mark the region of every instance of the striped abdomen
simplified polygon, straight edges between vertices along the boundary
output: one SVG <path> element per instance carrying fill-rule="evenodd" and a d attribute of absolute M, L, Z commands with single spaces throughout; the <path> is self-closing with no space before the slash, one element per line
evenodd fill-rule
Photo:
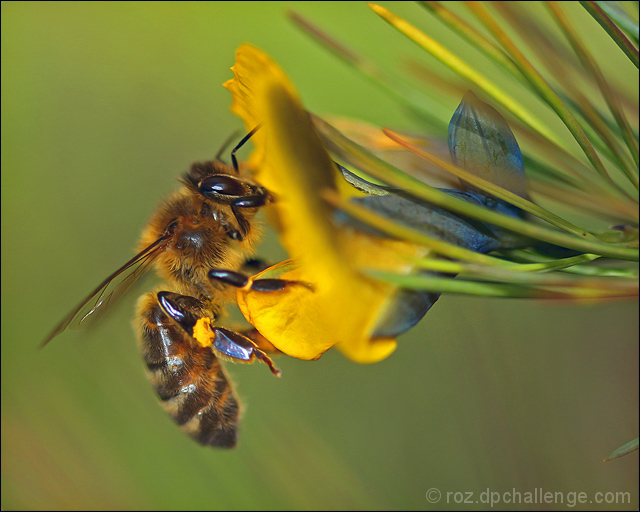
<path fill-rule="evenodd" d="M 139 338 L 143 357 L 147 366 L 149 377 L 164 407 L 182 429 L 201 444 L 230 448 L 236 446 L 239 407 L 230 384 L 219 361 L 210 348 L 202 347 L 184 332 L 160 307 L 155 293 L 150 293 L 142 297 L 140 311 Z"/>

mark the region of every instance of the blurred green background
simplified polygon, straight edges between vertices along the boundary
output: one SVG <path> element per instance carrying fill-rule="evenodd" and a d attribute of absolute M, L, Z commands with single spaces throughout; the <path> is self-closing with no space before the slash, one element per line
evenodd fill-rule
<path fill-rule="evenodd" d="M 41 352 L 36 347 L 54 324 L 99 282 L 130 257 L 142 227 L 162 197 L 176 187 L 175 178 L 193 161 L 211 159 L 224 139 L 242 123 L 229 113 L 230 95 L 220 84 L 231 77 L 235 48 L 248 41 L 270 53 L 294 81 L 309 110 L 354 117 L 393 128 L 420 129 L 391 100 L 305 38 L 284 16 L 288 9 L 296 10 L 356 47 L 389 62 L 406 53 L 433 64 L 361 3 L 313 2 L 139 3 L 3 2 L 2 17 L 2 509 L 487 509 L 489 505 L 456 503 L 465 492 L 516 491 L 586 492 L 591 500 L 597 492 L 630 492 L 630 504 L 580 504 L 575 509 L 638 509 L 638 454 L 603 465 L 602 457 L 638 435 L 638 303 L 566 304 L 444 296 L 418 327 L 401 338 L 397 353 L 380 364 L 359 367 L 332 350 L 315 363 L 279 357 L 283 379 L 274 379 L 263 365 L 227 365 L 246 408 L 239 447 L 231 452 L 202 448 L 179 431 L 161 409 L 146 379 L 131 326 L 134 293 L 94 330 L 66 333 Z M 415 4 L 395 3 L 391 7 L 437 37 L 450 38 L 446 30 Z M 275 261 L 283 255 L 270 234 L 261 253 Z M 615 52 L 598 26 L 586 17 L 594 40 Z M 496 509 L 557 509 L 566 505 L 496 505 Z M 443 498 L 433 505 L 424 494 L 433 487 L 439 489 Z"/>

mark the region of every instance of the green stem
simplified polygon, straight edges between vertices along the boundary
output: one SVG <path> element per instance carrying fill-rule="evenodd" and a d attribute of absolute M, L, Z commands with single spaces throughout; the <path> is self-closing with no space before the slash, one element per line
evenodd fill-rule
<path fill-rule="evenodd" d="M 347 153 L 355 160 L 358 167 L 364 169 L 372 176 L 389 185 L 405 190 L 414 197 L 439 207 L 478 219 L 511 231 L 520 235 L 588 253 L 592 253 L 619 259 L 638 261 L 638 250 L 621 245 L 606 244 L 570 235 L 477 206 L 451 196 L 426 184 L 415 178 L 409 176 L 376 157 L 357 144 L 349 140 L 325 122 L 316 117 L 314 121 L 319 129 L 325 132 L 328 141 Z"/>
<path fill-rule="evenodd" d="M 580 3 L 587 11 L 601 26 L 634 64 L 638 68 L 640 63 L 639 52 L 617 26 L 594 1 L 581 1 Z"/>

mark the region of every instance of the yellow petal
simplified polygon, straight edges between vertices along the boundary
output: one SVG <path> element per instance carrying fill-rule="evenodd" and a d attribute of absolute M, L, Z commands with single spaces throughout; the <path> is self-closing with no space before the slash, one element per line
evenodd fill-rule
<path fill-rule="evenodd" d="M 378 362 L 385 359 L 395 351 L 397 344 L 395 338 L 382 338 L 358 343 L 349 343 L 341 342 L 335 346 L 347 357 L 353 361 L 362 364 L 366 364 Z"/>
<path fill-rule="evenodd" d="M 358 269 L 359 255 L 378 254 L 381 262 L 398 261 L 391 244 L 387 250 L 381 250 L 381 239 L 359 234 L 349 228 L 337 230 L 331 221 L 333 210 L 321 197 L 324 190 L 338 191 L 337 181 L 343 179 L 322 144 L 294 88 L 279 67 L 264 52 L 250 45 L 243 45 L 238 51 L 234 68 L 235 78 L 225 85 L 234 95 L 233 111 L 242 117 L 249 128 L 261 123 L 260 138 L 254 141 L 260 156 L 255 179 L 275 194 L 277 214 L 280 221 L 281 242 L 296 262 L 296 267 L 283 273 L 280 277 L 310 283 L 312 290 L 304 286 L 288 287 L 281 292 L 258 292 L 244 289 L 238 292 L 239 303 L 244 315 L 270 342 L 285 353 L 303 359 L 315 359 L 337 343 L 346 355 L 360 362 L 373 362 L 387 357 L 396 347 L 393 339 L 371 340 L 377 321 L 393 297 L 396 288 L 364 276 Z"/>
<path fill-rule="evenodd" d="M 276 347 L 288 355 L 302 359 L 316 359 L 334 344 L 332 335 L 327 331 L 327 325 L 322 319 L 319 300 L 313 288 L 301 284 L 290 286 L 280 291 L 263 292 L 252 290 L 248 287 L 238 290 L 238 305 L 248 321 Z M 254 276 L 251 280 L 266 278 L 279 278 L 295 281 L 301 281 L 302 274 L 299 268 L 292 264 L 292 260 L 287 260 Z"/>

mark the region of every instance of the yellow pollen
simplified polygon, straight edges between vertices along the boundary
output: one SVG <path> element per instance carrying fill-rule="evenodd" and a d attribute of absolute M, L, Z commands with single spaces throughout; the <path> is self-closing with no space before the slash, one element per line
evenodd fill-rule
<path fill-rule="evenodd" d="M 214 336 L 211 327 L 211 320 L 206 317 L 201 317 L 196 323 L 193 328 L 193 336 L 200 345 L 204 347 L 208 347 L 212 345 Z"/>

